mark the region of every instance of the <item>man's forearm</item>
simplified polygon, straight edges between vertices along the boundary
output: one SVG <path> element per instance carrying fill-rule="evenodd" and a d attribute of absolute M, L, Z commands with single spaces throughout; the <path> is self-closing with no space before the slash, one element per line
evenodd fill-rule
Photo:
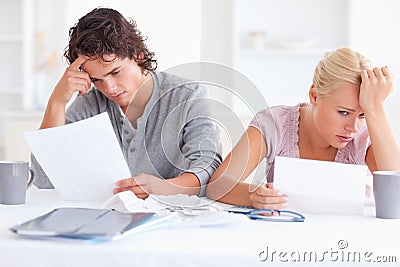
<path fill-rule="evenodd" d="M 65 125 L 65 106 L 63 105 L 53 104 L 49 101 L 48 105 L 47 105 L 43 119 L 41 124 L 40 129 L 50 128 L 53 127 Z"/>

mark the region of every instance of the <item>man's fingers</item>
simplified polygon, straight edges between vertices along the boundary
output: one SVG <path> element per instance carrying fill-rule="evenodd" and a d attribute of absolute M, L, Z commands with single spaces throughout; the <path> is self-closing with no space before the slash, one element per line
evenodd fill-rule
<path fill-rule="evenodd" d="M 145 199 L 149 197 L 150 196 L 146 193 L 142 193 L 144 194 L 136 194 L 137 197 L 141 199 Z"/>
<path fill-rule="evenodd" d="M 129 187 L 136 186 L 138 185 L 134 178 L 135 177 L 130 177 L 132 178 L 129 178 L 117 181 L 116 184 L 116 186 L 124 188 L 122 187 Z"/>
<path fill-rule="evenodd" d="M 127 191 L 129 190 L 136 194 L 142 194 L 147 193 L 139 186 L 129 186 L 125 187 L 117 187 L 113 189 L 113 193 L 115 194 L 121 192 Z"/>
<path fill-rule="evenodd" d="M 78 69 L 82 66 L 81 65 L 87 61 L 87 58 L 81 55 L 79 55 L 77 59 L 70 65 L 70 68 L 76 70 L 80 70 Z"/>

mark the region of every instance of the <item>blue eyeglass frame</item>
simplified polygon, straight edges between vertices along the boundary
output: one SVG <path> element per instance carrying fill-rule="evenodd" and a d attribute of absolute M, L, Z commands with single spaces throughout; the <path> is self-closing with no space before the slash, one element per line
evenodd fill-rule
<path fill-rule="evenodd" d="M 246 214 L 250 219 L 255 220 L 273 221 L 276 222 L 304 222 L 306 217 L 299 213 L 293 211 L 287 210 L 282 210 L 262 209 L 254 209 L 249 211 Z M 280 214 L 284 214 L 289 216 L 291 218 L 287 219 L 279 219 Z M 278 216 L 273 216 L 274 212 L 278 214 Z M 267 216 L 263 214 L 269 214 L 272 216 Z"/>

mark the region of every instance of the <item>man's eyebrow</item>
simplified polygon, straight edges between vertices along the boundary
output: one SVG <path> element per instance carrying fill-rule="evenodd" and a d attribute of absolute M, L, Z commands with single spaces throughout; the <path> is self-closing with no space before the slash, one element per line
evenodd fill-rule
<path fill-rule="evenodd" d="M 117 66 L 119 67 L 116 67 L 109 72 L 102 76 L 105 77 L 120 69 L 122 66 Z M 90 79 L 93 80 L 97 80 L 100 78 L 92 77 L 90 75 Z"/>
<path fill-rule="evenodd" d="M 338 106 L 339 109 L 342 109 L 348 111 L 353 112 L 353 113 L 357 111 L 354 109 L 341 106 Z"/>
<path fill-rule="evenodd" d="M 121 66 L 117 66 L 119 67 L 116 67 L 109 72 L 104 75 L 105 76 L 107 76 L 111 74 L 121 68 Z"/>

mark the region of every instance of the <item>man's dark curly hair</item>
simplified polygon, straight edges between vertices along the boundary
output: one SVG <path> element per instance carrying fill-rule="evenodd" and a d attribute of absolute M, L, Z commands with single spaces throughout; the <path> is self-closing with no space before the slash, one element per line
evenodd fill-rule
<path fill-rule="evenodd" d="M 70 28 L 69 33 L 70 40 L 68 46 L 65 48 L 64 55 L 71 65 L 78 57 L 78 55 L 82 55 L 87 56 L 92 59 L 101 59 L 104 61 L 111 61 L 103 59 L 105 55 L 114 55 L 118 58 L 122 59 L 126 58 L 133 59 L 145 70 L 155 70 L 157 67 L 157 61 L 154 57 L 154 53 L 149 51 L 144 42 L 148 38 L 141 35 L 141 33 L 136 27 L 136 22 L 129 18 L 124 18 L 118 11 L 108 8 L 96 8 L 80 19 L 76 25 Z"/>

